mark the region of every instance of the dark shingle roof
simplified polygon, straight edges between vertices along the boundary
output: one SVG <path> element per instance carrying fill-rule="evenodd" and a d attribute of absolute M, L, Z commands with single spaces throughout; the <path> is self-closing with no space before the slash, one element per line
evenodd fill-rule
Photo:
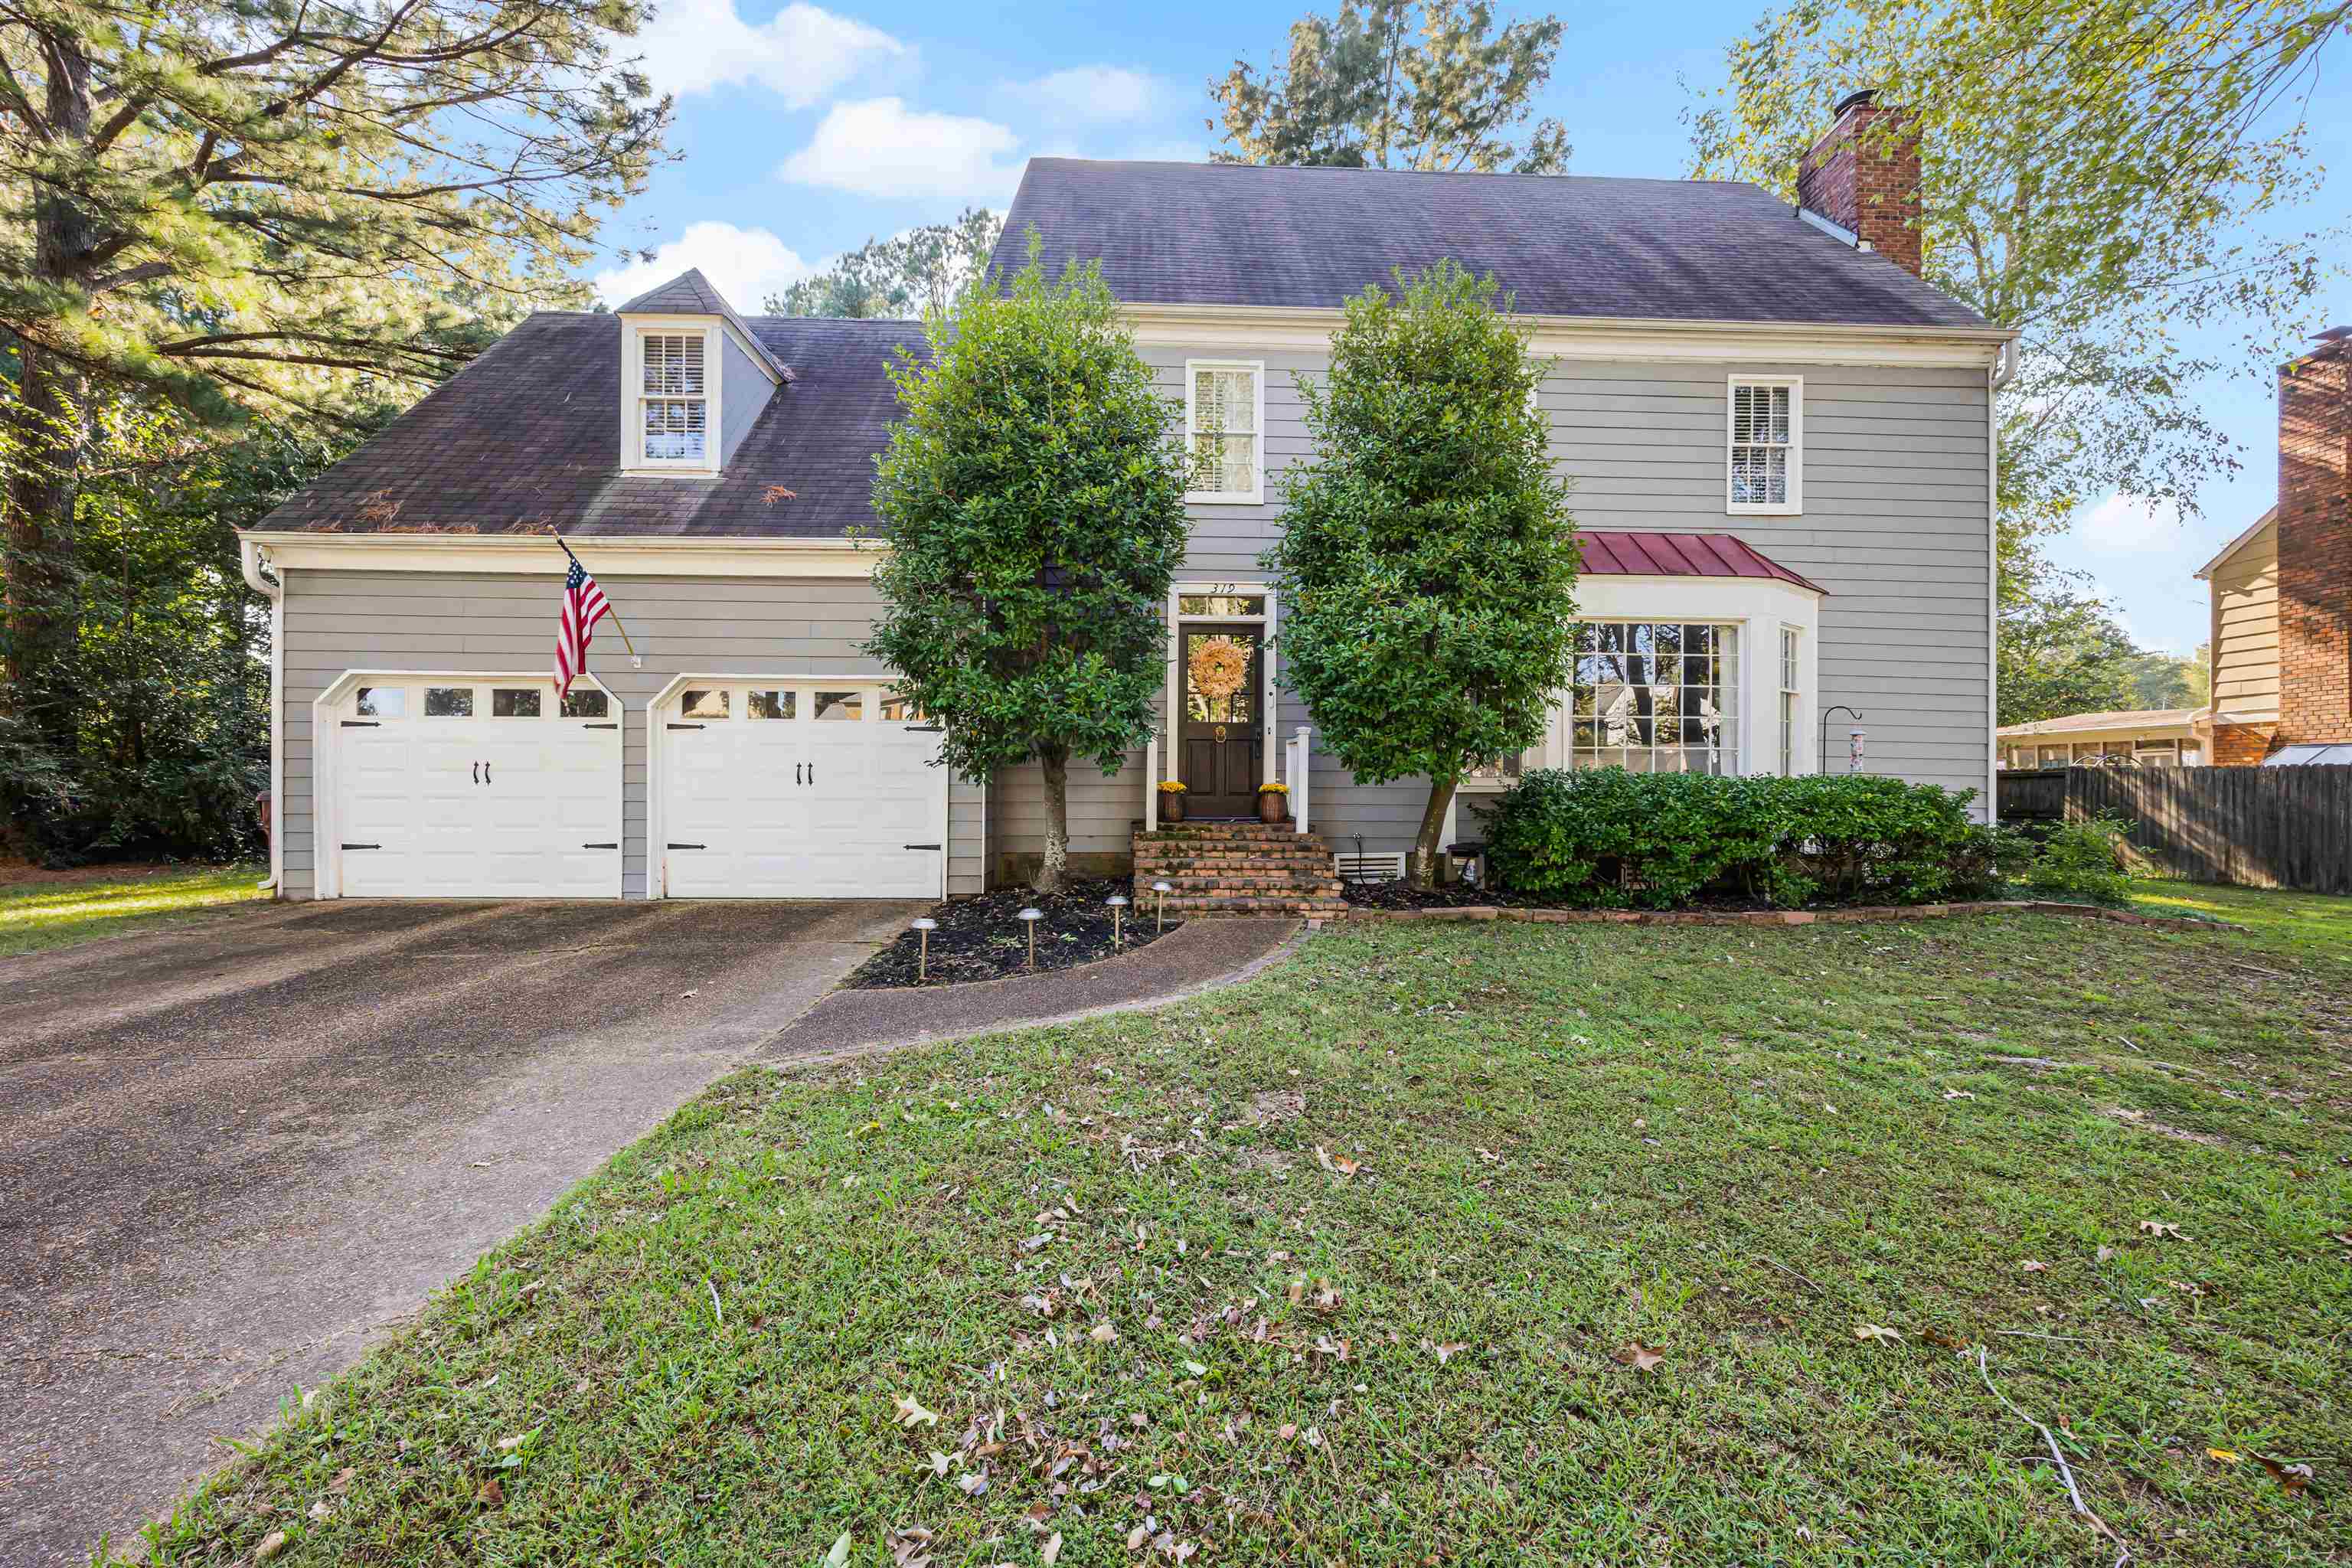
<path fill-rule="evenodd" d="M 773 358 L 799 366 L 798 378 L 776 389 L 725 473 L 714 478 L 622 478 L 617 471 L 622 326 L 616 314 L 536 313 L 355 453 L 267 516 L 260 529 L 436 533 L 560 532 L 590 536 L 836 537 L 850 528 L 877 529 L 869 502 L 875 463 L 898 405 L 884 369 L 898 343 L 922 350 L 919 322 L 751 317 L 744 326 Z M 777 486 L 793 497 L 768 499 Z"/>
<path fill-rule="evenodd" d="M 1879 255 L 1856 250 L 1799 219 L 1788 205 L 1752 184 L 1652 179 L 1477 174 L 1039 158 L 1029 161 L 993 260 L 1007 271 L 1024 264 L 1028 226 L 1038 229 L 1049 276 L 1069 262 L 1098 258 L 1113 295 L 1128 302 L 1334 308 L 1369 285 L 1390 283 L 1391 267 L 1416 268 L 1450 257 L 1481 276 L 1492 272 L 1525 313 L 1562 316 L 1920 327 L 1984 327 L 1982 318 Z"/>

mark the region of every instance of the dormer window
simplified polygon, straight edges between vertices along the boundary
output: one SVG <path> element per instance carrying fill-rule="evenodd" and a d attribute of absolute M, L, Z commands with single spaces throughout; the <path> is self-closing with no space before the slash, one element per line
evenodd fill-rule
<path fill-rule="evenodd" d="M 709 466 L 709 431 L 706 337 L 700 331 L 678 332 L 646 331 L 639 334 L 641 460 L 647 465 Z"/>

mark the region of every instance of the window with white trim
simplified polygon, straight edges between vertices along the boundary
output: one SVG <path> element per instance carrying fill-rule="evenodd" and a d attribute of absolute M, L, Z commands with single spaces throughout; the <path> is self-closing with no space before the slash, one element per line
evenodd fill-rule
<path fill-rule="evenodd" d="M 1801 505 L 1801 379 L 1733 379 L 1728 384 L 1727 485 L 1727 511 L 1734 513 L 1796 513 Z"/>
<path fill-rule="evenodd" d="M 649 465 L 707 466 L 709 458 L 708 395 L 705 334 L 699 331 L 675 332 L 646 331 L 639 335 L 641 372 L 640 405 L 641 460 Z"/>
<path fill-rule="evenodd" d="M 1798 629 L 1785 626 L 1780 628 L 1780 772 L 1782 776 L 1795 776 L 1801 707 Z"/>
<path fill-rule="evenodd" d="M 1622 622 L 1585 622 L 1576 626 L 1576 668 L 1568 707 L 1569 765 L 1575 768 L 1621 766 L 1638 773 L 1737 773 L 1739 766 L 1736 709 L 1738 686 L 1738 627 L 1735 624 Z"/>
<path fill-rule="evenodd" d="M 1186 499 L 1191 501 L 1255 503 L 1263 501 L 1263 365 L 1257 363 L 1190 361 L 1186 365 L 1186 443 L 1191 460 Z"/>

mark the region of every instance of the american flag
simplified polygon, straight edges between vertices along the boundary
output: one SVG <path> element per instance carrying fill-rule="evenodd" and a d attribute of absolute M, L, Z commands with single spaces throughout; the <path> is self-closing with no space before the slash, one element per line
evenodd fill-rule
<path fill-rule="evenodd" d="M 564 585 L 556 645 L 554 673 L 559 700 L 567 693 L 576 677 L 583 672 L 595 623 L 608 614 L 611 606 L 599 586 L 567 548 L 570 563 Z"/>

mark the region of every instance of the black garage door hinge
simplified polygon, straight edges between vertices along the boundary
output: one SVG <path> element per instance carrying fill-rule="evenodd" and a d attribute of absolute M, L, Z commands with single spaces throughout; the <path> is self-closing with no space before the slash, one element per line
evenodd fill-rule
<path fill-rule="evenodd" d="M 706 728 L 705 724 L 672 721 L 667 723 L 666 728 L 672 731 L 686 730 L 700 730 Z"/>
<path fill-rule="evenodd" d="M 341 843 L 339 847 L 343 850 L 367 850 L 381 849 L 383 846 L 377 843 Z"/>
<path fill-rule="evenodd" d="M 942 845 L 938 843 L 902 844 L 902 850 L 931 850 L 935 851 L 942 849 Z"/>
<path fill-rule="evenodd" d="M 619 727 L 617 721 L 601 721 L 583 724 L 583 729 L 615 729 Z"/>
<path fill-rule="evenodd" d="M 381 727 L 380 721 L 371 721 L 346 720 L 341 721 L 341 727 Z"/>
<path fill-rule="evenodd" d="M 596 842 L 583 844 L 581 847 L 593 849 L 617 848 L 619 845 L 615 842 Z"/>
<path fill-rule="evenodd" d="M 909 725 L 906 727 L 906 732 L 943 732 L 943 726 L 940 724 L 928 724 L 926 725 Z"/>
<path fill-rule="evenodd" d="M 673 842 L 666 845 L 667 849 L 699 849 L 708 848 L 707 845 L 699 843 L 680 843 Z"/>

